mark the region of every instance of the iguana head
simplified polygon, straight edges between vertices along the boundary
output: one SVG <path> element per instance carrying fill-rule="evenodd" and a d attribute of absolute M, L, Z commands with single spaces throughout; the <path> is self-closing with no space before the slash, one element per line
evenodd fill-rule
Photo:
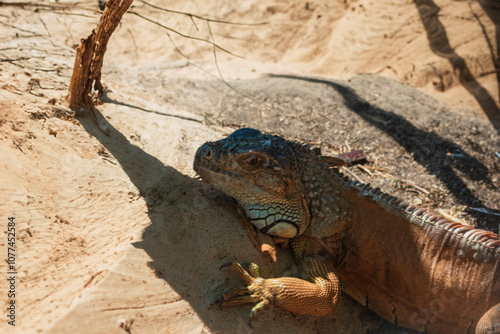
<path fill-rule="evenodd" d="M 243 128 L 236 131 L 226 138 L 215 142 L 207 142 L 199 148 L 195 156 L 194 169 L 203 179 L 219 190 L 235 199 L 244 209 L 252 224 L 265 233 L 276 236 L 287 238 L 292 238 L 304 232 L 309 223 L 309 212 L 303 194 L 301 178 L 299 174 L 301 167 L 301 162 L 298 158 L 297 150 L 304 149 L 303 145 L 288 141 L 278 136 L 266 135 L 255 129 Z"/>

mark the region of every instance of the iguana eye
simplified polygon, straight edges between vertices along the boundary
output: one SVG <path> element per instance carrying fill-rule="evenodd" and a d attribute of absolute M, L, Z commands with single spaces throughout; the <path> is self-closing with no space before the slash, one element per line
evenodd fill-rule
<path fill-rule="evenodd" d="M 240 164 L 244 167 L 253 169 L 259 167 L 264 164 L 265 160 L 265 159 L 257 154 L 251 154 L 253 153 L 242 156 L 239 160 L 238 158 Z"/>
<path fill-rule="evenodd" d="M 257 157 L 253 156 L 251 157 L 247 157 L 249 158 L 245 159 L 245 163 L 250 166 L 258 166 L 256 165 L 260 164 L 260 159 Z"/>

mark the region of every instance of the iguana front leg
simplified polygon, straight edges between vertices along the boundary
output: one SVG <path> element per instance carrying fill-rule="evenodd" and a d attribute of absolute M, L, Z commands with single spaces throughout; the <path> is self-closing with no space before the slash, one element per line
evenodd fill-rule
<path fill-rule="evenodd" d="M 245 271 L 241 265 L 237 263 L 230 264 L 231 268 L 238 274 L 247 285 L 247 287 L 233 289 L 214 304 L 224 308 L 249 303 L 257 303 L 249 315 L 249 324 L 259 311 L 270 305 L 274 305 L 292 313 L 320 316 L 332 313 L 340 302 L 340 283 L 333 271 L 332 266 L 327 259 L 319 257 L 316 251 L 318 247 L 314 239 L 304 236 L 300 236 L 290 241 L 296 259 L 303 275 L 307 280 L 289 277 L 284 277 L 273 279 L 265 279 L 260 277 L 256 264 L 250 264 L 249 272 Z"/>
<path fill-rule="evenodd" d="M 263 233 L 254 226 L 250 221 L 246 215 L 242 206 L 238 206 L 238 210 L 241 216 L 242 225 L 247 235 L 253 244 L 260 252 L 264 254 L 268 254 L 271 258 L 273 262 L 277 262 L 277 249 L 276 245 L 280 243 L 280 247 L 286 247 L 288 239 L 285 239 L 277 237 L 273 237 L 269 235 Z"/>

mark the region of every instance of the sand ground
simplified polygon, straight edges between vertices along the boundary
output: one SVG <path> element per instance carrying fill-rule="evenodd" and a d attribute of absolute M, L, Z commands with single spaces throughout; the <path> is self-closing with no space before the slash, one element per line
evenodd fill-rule
<path fill-rule="evenodd" d="M 354 167 L 351 171 L 367 182 L 428 207 L 442 207 L 442 213 L 499 233 L 498 216 L 493 213 L 500 207 L 500 159 L 494 155 L 500 148 L 498 47 L 500 43 L 500 9 L 496 1 L 310 1 L 247 1 L 240 5 L 230 1 L 156 1 L 157 6 L 250 25 L 211 23 L 163 11 L 137 0 L 111 39 L 103 68 L 103 81 L 107 89 L 99 109 L 99 126 L 111 133 L 106 137 L 90 118 L 78 118 L 64 105 L 75 56 L 74 46 L 94 28 L 101 14 L 95 2 L 70 1 L 0 2 L 0 128 L 1 178 L 0 191 L 2 228 L 1 253 L 7 254 L 7 216 L 16 217 L 17 319 L 14 329 L 2 314 L 1 333 L 355 333 L 409 333 L 391 325 L 346 297 L 336 314 L 320 318 L 291 315 L 276 309 L 262 315 L 251 330 L 245 323 L 250 306 L 221 311 L 208 310 L 208 305 L 229 288 L 241 284 L 230 271 L 217 271 L 222 263 L 235 261 L 260 263 L 264 277 L 280 276 L 294 263 L 287 249 L 280 252 L 278 264 L 272 263 L 255 250 L 241 228 L 235 209 L 200 186 L 191 167 L 195 151 L 205 141 L 218 139 L 241 126 L 250 126 L 319 145 L 327 155 L 351 149 L 364 149 L 370 160 L 364 169 Z M 217 68 L 211 43 L 185 39 L 133 13 L 146 17 L 185 34 L 213 41 L 235 55 L 216 50 Z M 0 297 L 4 306 L 8 304 L 6 280 L 2 278 Z M 269 73 L 296 77 L 268 77 Z M 2 259 L 2 274 L 8 270 Z"/>

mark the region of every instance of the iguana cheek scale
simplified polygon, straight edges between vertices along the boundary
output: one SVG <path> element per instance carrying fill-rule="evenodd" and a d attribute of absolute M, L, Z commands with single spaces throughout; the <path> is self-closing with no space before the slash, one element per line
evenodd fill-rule
<path fill-rule="evenodd" d="M 272 279 L 260 278 L 257 265 L 251 265 L 248 272 L 235 262 L 230 266 L 246 283 L 247 287 L 232 290 L 221 299 L 220 306 L 225 307 L 248 303 L 257 303 L 251 312 L 249 320 L 270 304 L 295 313 L 311 315 L 325 315 L 333 312 L 340 302 L 340 281 L 344 291 L 360 303 L 397 325 L 429 333 L 500 333 L 500 235 L 449 221 L 433 213 L 399 200 L 365 184 L 350 180 L 339 172 L 334 159 L 322 156 L 306 145 L 265 134 L 253 129 L 239 129 L 223 140 L 206 143 L 196 153 L 194 169 L 206 181 L 219 190 L 236 199 L 248 220 L 261 232 L 289 239 L 295 258 L 301 269 L 302 279 L 287 277 Z"/>

